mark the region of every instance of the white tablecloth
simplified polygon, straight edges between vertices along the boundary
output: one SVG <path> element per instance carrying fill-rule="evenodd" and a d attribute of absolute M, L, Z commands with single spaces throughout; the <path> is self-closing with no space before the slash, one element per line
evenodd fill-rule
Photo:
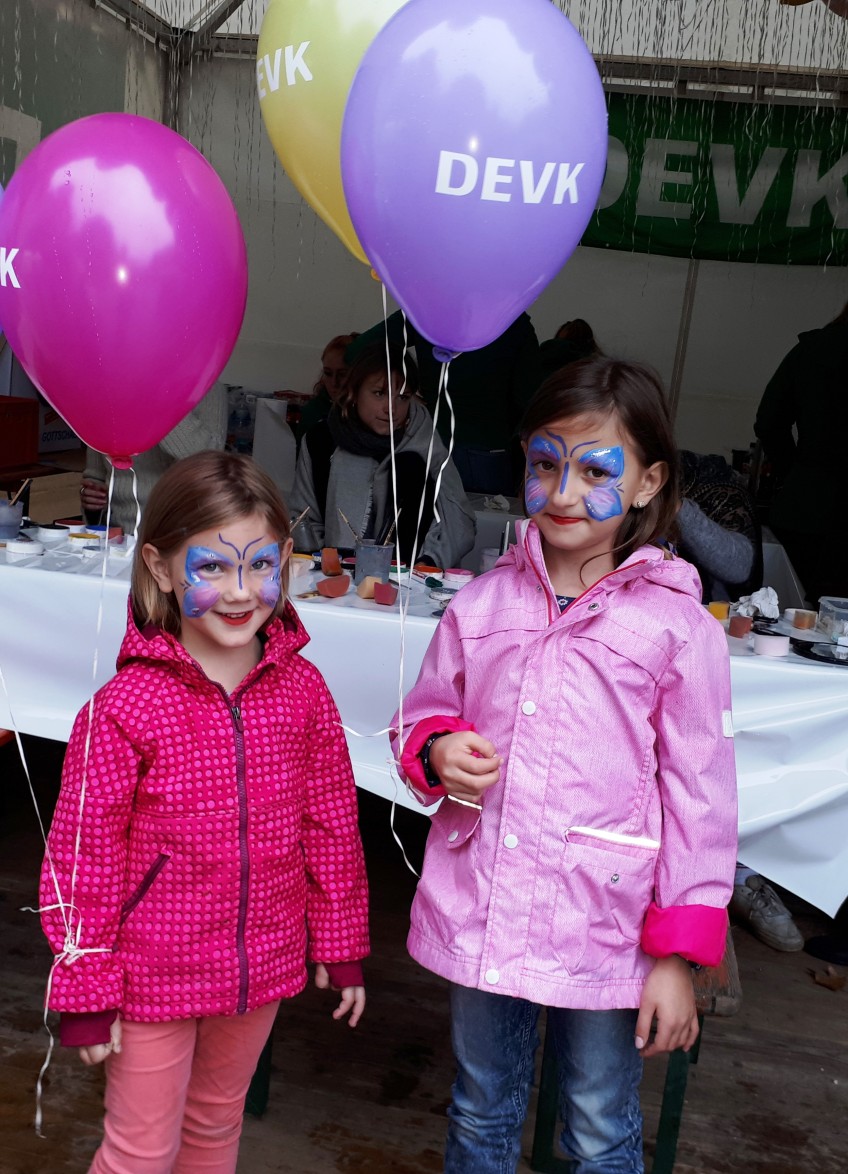
<path fill-rule="evenodd" d="M 740 859 L 832 915 L 848 893 L 848 669 L 811 663 L 793 654 L 781 661 L 754 656 L 741 641 L 731 640 L 732 683 L 740 807 Z M 6 566 L 0 551 L 0 664 L 6 691 L 0 684 L 0 728 L 15 724 L 22 732 L 66 740 L 74 717 L 94 689 L 110 678 L 125 625 L 129 565 L 120 563 L 101 586 L 98 559 L 82 564 L 78 556 L 67 556 L 65 572 L 49 572 L 63 561 L 53 552 L 33 566 Z M 401 632 L 398 613 L 348 596 L 341 601 L 318 600 L 296 601 L 311 640 L 305 652 L 323 672 L 336 699 L 345 725 L 363 735 L 385 729 L 397 707 Z M 358 786 L 420 810 L 391 775 L 387 737 L 359 737 L 347 734 Z M 411 687 L 435 626 L 430 599 L 420 593 L 405 624 L 404 689 Z M 101 596 L 102 618 L 100 637 L 96 639 Z"/>

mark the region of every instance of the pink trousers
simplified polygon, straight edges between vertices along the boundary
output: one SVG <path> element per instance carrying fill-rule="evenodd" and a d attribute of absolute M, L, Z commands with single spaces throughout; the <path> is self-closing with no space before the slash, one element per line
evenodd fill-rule
<path fill-rule="evenodd" d="M 156 1024 L 123 1022 L 122 1051 L 107 1058 L 104 1139 L 92 1162 L 90 1174 L 235 1174 L 245 1095 L 259 1056 L 272 1028 L 278 1001 L 241 1016 L 191 1019 Z"/>

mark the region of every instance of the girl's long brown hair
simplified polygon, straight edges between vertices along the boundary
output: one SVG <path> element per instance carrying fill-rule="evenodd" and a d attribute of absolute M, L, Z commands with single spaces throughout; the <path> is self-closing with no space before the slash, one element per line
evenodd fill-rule
<path fill-rule="evenodd" d="M 144 509 L 133 562 L 131 596 L 136 619 L 141 626 L 152 623 L 175 635 L 180 633 L 181 615 L 173 593 L 162 593 L 142 556 L 142 547 L 151 543 L 163 558 L 171 558 L 188 538 L 203 531 L 255 513 L 262 516 L 279 543 L 285 543 L 291 532 L 289 513 L 274 482 L 250 457 L 218 451 L 204 451 L 178 461 L 167 470 L 156 483 Z M 283 614 L 288 588 L 289 568 L 286 562 L 281 571 L 281 594 L 271 618 Z"/>
<path fill-rule="evenodd" d="M 665 484 L 644 509 L 631 508 L 623 519 L 616 534 L 613 553 L 616 567 L 644 544 L 660 545 L 662 540 L 672 538 L 677 530 L 675 520 L 680 506 L 678 458 L 669 411 L 658 374 L 646 366 L 597 355 L 571 363 L 553 374 L 544 382 L 526 410 L 520 429 L 521 440 L 527 442 L 532 434 L 556 421 L 584 416 L 614 417 L 630 440 L 642 465 L 648 467 L 659 461 L 667 463 L 668 475 Z"/>

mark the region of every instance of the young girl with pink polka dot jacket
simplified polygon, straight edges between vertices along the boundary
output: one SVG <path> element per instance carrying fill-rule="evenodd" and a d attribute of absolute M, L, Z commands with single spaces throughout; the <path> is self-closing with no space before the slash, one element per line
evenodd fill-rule
<path fill-rule="evenodd" d="M 79 1048 L 84 1064 L 107 1063 L 105 1136 L 90 1169 L 97 1174 L 230 1173 L 235 1170 L 245 1093 L 281 999 L 294 996 L 306 986 L 306 960 L 317 963 L 315 982 L 342 991 L 335 1017 L 357 1024 L 366 1003 L 360 961 L 368 952 L 366 879 L 357 827 L 355 785 L 337 711 L 319 671 L 299 654 L 308 638 L 286 594 L 291 538 L 287 512 L 271 480 L 248 458 L 207 451 L 178 462 L 159 479 L 145 510 L 133 571 L 129 621 L 115 676 L 78 715 L 70 741 L 42 876 L 43 924 L 55 956 L 48 993 L 48 1007 L 61 1012 L 60 1041 Z"/>

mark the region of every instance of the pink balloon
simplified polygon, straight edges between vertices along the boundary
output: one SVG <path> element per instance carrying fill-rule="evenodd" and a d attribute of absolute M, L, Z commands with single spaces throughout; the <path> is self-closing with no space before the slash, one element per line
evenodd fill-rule
<path fill-rule="evenodd" d="M 247 292 L 246 250 L 237 215 L 226 189 L 213 168 L 190 143 L 160 123 L 134 115 L 110 113 L 83 118 L 55 131 L 30 153 L 9 182 L 0 209 L 0 319 L 13 350 L 35 385 L 88 445 L 108 455 L 118 467 L 129 465 L 131 456 L 154 446 L 203 398 L 229 358 L 243 320 Z"/>

